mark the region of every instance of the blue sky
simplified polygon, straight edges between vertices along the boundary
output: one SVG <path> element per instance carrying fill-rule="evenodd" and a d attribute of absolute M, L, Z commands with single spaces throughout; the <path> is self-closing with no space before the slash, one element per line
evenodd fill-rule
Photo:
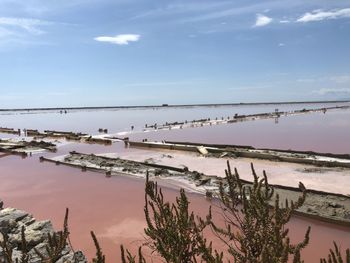
<path fill-rule="evenodd" d="M 31 107 L 84 106 L 172 104 L 187 103 L 215 103 L 339 99 L 350 98 L 350 0 L 322 0 L 260 1 L 238 0 L 233 1 L 221 0 L 164 0 L 160 1 L 138 0 L 0 0 L 0 108 Z"/>

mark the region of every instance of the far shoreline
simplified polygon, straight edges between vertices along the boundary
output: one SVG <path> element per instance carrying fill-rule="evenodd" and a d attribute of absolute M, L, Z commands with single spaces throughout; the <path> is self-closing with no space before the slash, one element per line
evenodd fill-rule
<path fill-rule="evenodd" d="M 350 98 L 349 100 L 334 100 L 312 101 L 297 101 L 263 102 L 251 102 L 229 103 L 210 103 L 188 104 L 171 104 L 149 105 L 136 105 L 122 106 L 124 105 L 118 106 L 98 106 L 64 107 L 49 107 L 27 108 L 6 108 L 0 109 L 0 112 L 13 112 L 26 111 L 28 112 L 41 111 L 70 110 L 93 110 L 116 109 L 134 109 L 165 108 L 179 108 L 202 107 L 211 107 L 234 106 L 248 106 L 271 105 L 284 105 L 307 104 L 317 104 L 326 103 L 324 104 L 333 103 L 346 103 L 350 102 Z"/>

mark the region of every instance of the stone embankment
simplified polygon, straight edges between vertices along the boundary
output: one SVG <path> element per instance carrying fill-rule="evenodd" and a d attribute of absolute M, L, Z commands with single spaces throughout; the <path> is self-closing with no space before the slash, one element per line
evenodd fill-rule
<path fill-rule="evenodd" d="M 156 178 L 177 181 L 181 186 L 206 195 L 208 198 L 218 193 L 220 183 L 227 189 L 227 179 L 214 175 L 208 175 L 195 171 L 191 171 L 186 167 L 181 168 L 158 164 L 151 162 L 142 162 L 119 158 L 115 158 L 99 155 L 74 152 L 69 152 L 71 154 L 54 158 L 39 157 L 41 161 L 48 161 L 57 165 L 61 164 L 73 167 L 79 168 L 83 171 L 91 171 L 105 173 L 107 177 L 124 175 L 127 176 L 146 177 L 147 172 L 152 179 Z M 307 197 L 304 205 L 294 212 L 305 217 L 316 219 L 322 221 L 343 225 L 350 226 L 350 196 L 334 193 L 320 191 L 311 189 L 307 189 Z M 278 194 L 281 201 L 286 199 L 296 201 L 302 192 L 299 188 L 280 185 L 269 184 L 275 189 L 275 194 Z M 241 179 L 242 183 L 251 186 L 252 182 Z M 271 204 L 274 205 L 274 199 Z"/>
<path fill-rule="evenodd" d="M 57 150 L 56 145 L 50 142 L 31 140 L 33 141 L 29 141 L 10 139 L 0 139 L 0 152 L 7 153 L 16 154 L 20 154 L 24 157 L 33 152 L 47 151 L 54 152 Z"/>
<path fill-rule="evenodd" d="M 49 246 L 49 235 L 53 235 L 55 231 L 50 221 L 47 220 L 43 221 L 37 221 L 33 216 L 26 212 L 15 208 L 3 208 L 4 205 L 0 198 L 0 263 L 12 263 L 7 259 L 8 251 L 12 251 L 12 262 L 22 262 L 21 260 L 24 250 L 27 250 L 28 260 L 29 263 L 39 263 L 44 261 L 40 256 L 39 253 L 43 256 L 47 257 L 47 246 Z M 81 251 L 74 251 L 67 242 L 65 246 L 61 251 L 54 262 L 61 263 L 88 263 L 84 255 Z M 23 248 L 22 227 L 24 229 L 24 233 L 26 244 Z"/>
<path fill-rule="evenodd" d="M 21 130 L 19 129 L 16 130 L 12 128 L 8 128 L 0 127 L 0 133 L 4 133 L 16 135 L 20 135 L 21 134 Z"/>
<path fill-rule="evenodd" d="M 333 167 L 350 168 L 350 154 L 341 154 L 321 153 L 306 151 L 281 150 L 273 149 L 259 149 L 251 146 L 229 145 L 217 145 L 200 143 L 184 142 L 173 142 L 169 141 L 157 142 L 152 142 L 144 141 L 142 142 L 125 140 L 125 145 L 128 146 L 142 148 L 148 148 L 172 150 L 199 152 L 204 155 L 218 158 L 230 156 L 236 158 L 244 158 L 261 159 L 273 161 L 294 163 L 326 167 Z"/>
<path fill-rule="evenodd" d="M 190 120 L 170 122 L 167 122 L 163 124 L 145 124 L 143 131 L 162 130 L 180 129 L 189 128 L 194 128 L 198 127 L 237 123 L 249 121 L 253 121 L 261 119 L 277 119 L 283 116 L 288 116 L 304 114 L 311 113 L 325 113 L 329 110 L 338 110 L 340 109 L 345 110 L 350 109 L 350 106 L 346 105 L 347 106 L 336 106 L 319 108 L 309 109 L 305 109 L 290 111 L 280 111 L 279 112 L 277 108 L 276 111 L 272 112 L 261 113 L 245 115 L 240 115 L 236 114 L 232 116 L 223 117 L 217 117 L 214 119 L 209 118 Z"/>
<path fill-rule="evenodd" d="M 111 139 L 102 138 L 98 136 L 94 136 L 79 132 L 53 131 L 55 130 L 45 130 L 43 133 L 35 129 L 25 129 L 21 130 L 21 129 L 16 130 L 12 128 L 0 128 L 0 133 L 5 133 L 16 134 L 20 136 L 27 137 L 31 137 L 35 140 L 52 139 L 58 140 L 59 139 L 64 139 L 68 141 L 79 142 L 83 143 L 96 144 L 111 145 L 112 143 Z M 106 129 L 101 129 L 105 134 L 109 131 Z"/>

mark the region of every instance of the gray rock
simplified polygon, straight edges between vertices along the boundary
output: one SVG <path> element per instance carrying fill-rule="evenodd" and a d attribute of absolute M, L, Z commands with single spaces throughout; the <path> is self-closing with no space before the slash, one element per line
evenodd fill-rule
<path fill-rule="evenodd" d="M 14 248 L 12 252 L 12 261 L 15 262 L 16 262 L 16 258 L 20 263 L 21 255 L 22 257 L 22 252 L 16 248 Z"/>
<path fill-rule="evenodd" d="M 55 262 L 58 263 L 86 263 L 88 262 L 84 254 L 80 251 L 78 251 L 74 253 L 71 248 L 67 245 L 65 249 L 62 252 L 62 256 Z M 30 263 L 42 263 L 40 256 L 36 253 L 34 249 L 33 249 L 29 252 L 30 258 Z M 42 255 L 46 256 L 47 255 L 46 248 L 46 243 L 41 243 L 34 248 L 39 251 Z"/>
<path fill-rule="evenodd" d="M 17 222 L 21 220 L 27 216 L 29 214 L 24 211 L 13 208 L 5 208 L 0 211 L 0 222 L 5 221 L 11 219 Z"/>
<path fill-rule="evenodd" d="M 86 263 L 88 262 L 86 258 L 82 252 L 80 251 L 74 252 L 70 250 L 71 251 L 67 254 L 61 257 L 56 263 Z"/>
<path fill-rule="evenodd" d="M 27 226 L 28 226 L 34 223 L 36 220 L 36 219 L 32 217 L 34 216 L 29 215 L 28 216 L 22 219 L 19 223 L 22 227 L 22 225 Z"/>
<path fill-rule="evenodd" d="M 30 263 L 38 263 L 42 262 L 41 258 L 40 257 L 33 248 L 29 251 Z M 36 246 L 35 245 L 35 249 L 39 251 L 40 254 L 46 255 L 46 249 L 45 249 L 47 244 L 45 243 L 41 243 Z"/>
<path fill-rule="evenodd" d="M 47 255 L 46 247 L 48 244 L 48 234 L 53 234 L 54 230 L 50 221 L 36 221 L 33 216 L 21 210 L 10 208 L 0 209 L 0 230 L 4 232 L 8 235 L 8 244 L 13 250 L 12 258 L 14 263 L 16 259 L 20 260 L 22 253 L 21 249 L 22 243 L 22 227 L 24 227 L 25 239 L 26 239 L 29 259 L 29 263 L 42 263 L 42 259 L 35 250 L 39 251 L 43 256 Z M 81 251 L 74 252 L 69 245 L 67 245 L 56 262 L 61 263 L 86 263 L 88 262 Z M 0 262 L 4 262 L 5 258 L 1 247 L 0 250 Z M 3 241 L 3 236 L 0 234 L 0 241 Z"/>
<path fill-rule="evenodd" d="M 0 210 L 4 209 L 3 208 L 3 204 L 4 204 L 2 200 L 0 198 Z"/>
<path fill-rule="evenodd" d="M 83 253 L 82 251 L 76 251 L 74 255 L 76 261 L 74 262 L 81 263 L 88 263 L 87 259 Z"/>
<path fill-rule="evenodd" d="M 19 210 L 12 208 L 6 208 L 1 210 L 0 211 L 0 231 L 5 232 L 3 233 L 8 233 L 18 225 L 18 221 L 22 220 L 23 219 L 29 214 L 21 210 Z"/>
<path fill-rule="evenodd" d="M 335 202 L 331 202 L 327 205 L 333 208 L 342 208 L 343 206 Z"/>
<path fill-rule="evenodd" d="M 50 221 L 37 221 L 24 228 L 26 229 L 25 230 L 25 236 L 28 246 L 29 247 L 33 247 L 41 243 L 47 239 L 49 233 L 53 233 L 54 230 Z M 20 245 L 22 240 L 21 233 L 21 229 L 23 224 L 20 224 L 20 225 L 15 232 L 11 235 L 10 236 L 10 242 L 16 245 Z"/>

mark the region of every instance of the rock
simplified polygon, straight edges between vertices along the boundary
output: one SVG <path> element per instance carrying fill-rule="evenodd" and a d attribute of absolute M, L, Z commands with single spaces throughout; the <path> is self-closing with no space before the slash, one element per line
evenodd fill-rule
<path fill-rule="evenodd" d="M 24 218 L 29 215 L 29 214 L 21 210 L 20 210 L 13 208 L 5 208 L 0 211 L 0 222 L 3 221 L 11 219 L 17 222 L 23 219 Z"/>
<path fill-rule="evenodd" d="M 0 231 L 7 233 L 11 232 L 11 230 L 17 226 L 19 221 L 23 219 L 28 216 L 28 213 L 25 212 L 21 210 L 19 210 L 12 208 L 6 208 L 1 210 L 0 211 Z"/>
<path fill-rule="evenodd" d="M 222 158 L 227 156 L 228 154 L 228 152 L 223 152 L 222 155 L 221 153 L 219 157 Z"/>
<path fill-rule="evenodd" d="M 206 194 L 206 198 L 211 199 L 213 196 L 213 192 L 208 190 L 207 189 L 205 196 Z"/>
<path fill-rule="evenodd" d="M 205 155 L 209 154 L 208 153 L 208 151 L 205 147 L 201 146 L 198 146 L 197 149 L 198 150 L 200 154 Z"/>
<path fill-rule="evenodd" d="M 16 258 L 20 263 L 21 255 L 22 257 L 22 252 L 16 248 L 14 248 L 12 252 L 12 261 L 15 262 L 16 262 Z"/>
<path fill-rule="evenodd" d="M 210 183 L 211 179 L 209 178 L 200 180 L 199 181 L 198 183 L 196 183 L 197 188 L 199 186 L 207 185 L 206 184 Z"/>
<path fill-rule="evenodd" d="M 86 263 L 88 262 L 86 258 L 82 252 L 80 251 L 74 252 L 70 250 L 71 251 L 67 254 L 61 257 L 56 263 Z"/>
<path fill-rule="evenodd" d="M 173 158 L 174 158 L 174 157 L 168 154 L 164 154 L 163 153 L 162 158 L 171 158 L 169 159 Z"/>
<path fill-rule="evenodd" d="M 26 229 L 25 230 L 25 237 L 29 247 L 31 248 L 46 240 L 47 240 L 49 232 L 51 235 L 54 231 L 52 225 L 50 221 L 37 221 L 24 228 Z M 20 245 L 22 240 L 21 235 L 21 228 L 23 224 L 21 224 L 13 235 L 10 236 L 10 242 L 16 245 Z"/>
<path fill-rule="evenodd" d="M 343 206 L 335 202 L 331 202 L 327 204 L 329 205 L 328 206 L 332 207 L 333 208 L 342 208 Z"/>
<path fill-rule="evenodd" d="M 87 260 L 84 255 L 81 251 L 78 251 L 74 253 L 72 249 L 67 245 L 63 251 L 62 250 L 61 257 L 56 261 L 54 262 L 59 263 L 87 263 Z M 40 257 L 35 251 L 33 248 L 29 253 L 30 257 L 30 263 L 42 263 L 42 259 Z M 47 255 L 46 247 L 46 243 L 42 243 L 38 245 L 34 248 L 41 254 L 45 256 Z"/>
<path fill-rule="evenodd" d="M 2 200 L 0 198 L 0 210 L 4 209 L 3 208 L 3 204 L 4 204 Z"/>
<path fill-rule="evenodd" d="M 37 220 L 30 215 L 26 216 L 28 217 L 23 218 L 20 222 L 21 225 L 28 226 L 32 224 Z"/>
<path fill-rule="evenodd" d="M 40 257 L 33 248 L 29 251 L 30 263 L 38 263 L 42 262 L 41 258 Z M 40 254 L 45 255 L 46 255 L 46 248 L 47 244 L 45 243 L 41 243 L 36 246 L 35 247 L 35 248 Z"/>
<path fill-rule="evenodd" d="M 199 180 L 201 178 L 201 174 L 199 172 L 195 171 L 193 171 L 192 174 L 193 179 L 195 180 Z"/>
<path fill-rule="evenodd" d="M 153 164 L 156 163 L 154 159 L 152 158 L 147 158 L 149 159 L 145 159 L 144 162 L 147 163 Z"/>
<path fill-rule="evenodd" d="M 350 213 L 344 213 L 344 218 L 346 219 L 350 219 Z"/>
<path fill-rule="evenodd" d="M 22 227 L 25 228 L 24 232 L 27 245 L 29 259 L 28 263 L 42 263 L 43 261 L 40 256 L 36 253 L 35 249 L 39 251 L 43 255 L 47 255 L 46 247 L 48 244 L 48 233 L 53 234 L 54 230 L 50 221 L 36 221 L 33 216 L 21 210 L 11 208 L 8 208 L 0 210 L 0 230 L 8 235 L 8 245 L 13 249 L 12 258 L 13 262 L 20 261 L 22 256 L 21 246 L 22 248 Z M 67 244 L 56 260 L 55 262 L 64 263 L 88 263 L 84 255 L 81 251 L 74 252 L 68 244 Z M 6 262 L 4 256 L 2 248 L 0 248 L 0 262 Z M 3 242 L 3 236 L 0 234 L 0 241 Z"/>

